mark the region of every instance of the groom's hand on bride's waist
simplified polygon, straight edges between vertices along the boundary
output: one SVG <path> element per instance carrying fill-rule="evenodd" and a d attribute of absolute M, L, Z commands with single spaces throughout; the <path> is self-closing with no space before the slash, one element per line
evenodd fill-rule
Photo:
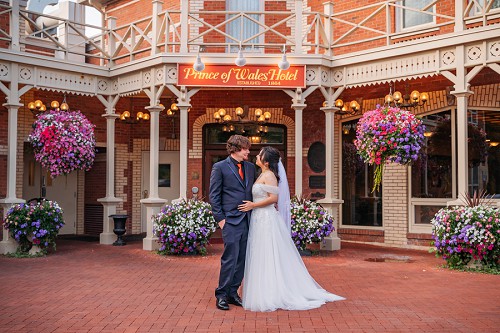
<path fill-rule="evenodd" d="M 243 212 L 247 212 L 253 209 L 255 206 L 254 202 L 245 200 L 244 199 L 243 204 L 238 205 L 238 210 Z"/>

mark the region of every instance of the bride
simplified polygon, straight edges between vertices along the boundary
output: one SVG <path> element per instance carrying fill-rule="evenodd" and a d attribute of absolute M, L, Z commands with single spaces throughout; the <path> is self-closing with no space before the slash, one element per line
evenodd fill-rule
<path fill-rule="evenodd" d="M 290 198 L 286 174 L 280 159 L 279 151 L 272 147 L 264 147 L 257 156 L 257 164 L 263 171 L 253 186 L 252 192 L 254 201 L 246 201 L 239 206 L 239 210 L 244 211 L 252 210 L 246 255 L 243 291 L 243 308 L 254 311 L 273 311 L 279 308 L 289 310 L 305 310 L 319 307 L 326 302 L 344 300 L 344 298 L 330 293 L 320 287 L 309 274 L 291 238 L 290 225 Z M 278 202 L 278 212 L 274 206 Z"/>

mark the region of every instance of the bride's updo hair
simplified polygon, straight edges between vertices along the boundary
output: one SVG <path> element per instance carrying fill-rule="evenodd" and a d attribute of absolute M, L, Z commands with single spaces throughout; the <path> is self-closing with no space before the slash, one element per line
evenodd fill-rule
<path fill-rule="evenodd" d="M 280 178 L 278 175 L 278 165 L 280 158 L 280 154 L 278 150 L 272 147 L 268 146 L 264 147 L 263 147 L 259 153 L 260 158 L 263 163 L 266 162 L 269 164 L 269 169 L 273 172 L 276 177 L 278 182 L 279 182 Z"/>

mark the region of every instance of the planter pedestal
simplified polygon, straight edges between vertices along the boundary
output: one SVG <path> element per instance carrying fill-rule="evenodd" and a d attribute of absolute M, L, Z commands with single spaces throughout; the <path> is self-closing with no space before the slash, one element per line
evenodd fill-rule
<path fill-rule="evenodd" d="M 126 245 L 126 243 L 122 238 L 126 231 L 126 227 L 125 226 L 128 215 L 113 214 L 108 216 L 113 219 L 114 223 L 114 227 L 113 231 L 117 236 L 117 240 L 111 245 L 116 246 L 122 246 Z"/>

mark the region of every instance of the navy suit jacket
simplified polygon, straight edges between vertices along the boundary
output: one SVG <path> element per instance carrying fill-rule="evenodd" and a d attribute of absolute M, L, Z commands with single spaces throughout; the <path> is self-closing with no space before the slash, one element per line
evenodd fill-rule
<path fill-rule="evenodd" d="M 252 201 L 252 189 L 255 179 L 255 166 L 249 162 L 243 161 L 243 165 L 245 176 L 244 182 L 239 175 L 237 166 L 233 162 L 230 157 L 226 159 L 218 162 L 214 164 L 211 172 L 210 181 L 209 198 L 215 220 L 218 222 L 225 219 L 227 223 L 234 225 L 239 224 L 247 215 L 250 222 L 250 212 L 242 212 L 238 210 L 238 205 L 242 204 L 244 200 Z"/>

